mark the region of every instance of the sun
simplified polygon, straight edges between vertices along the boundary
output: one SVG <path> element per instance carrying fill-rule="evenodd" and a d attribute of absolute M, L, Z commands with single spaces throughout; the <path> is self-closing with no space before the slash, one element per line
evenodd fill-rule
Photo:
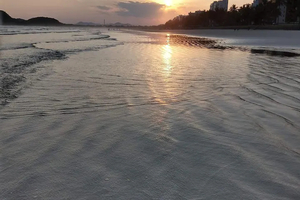
<path fill-rule="evenodd" d="M 165 0 L 165 5 L 167 6 L 171 6 L 172 4 L 172 0 Z"/>

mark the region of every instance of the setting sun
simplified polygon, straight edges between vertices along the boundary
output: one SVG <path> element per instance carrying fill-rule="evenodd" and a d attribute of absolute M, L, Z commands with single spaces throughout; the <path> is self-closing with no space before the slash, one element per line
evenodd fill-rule
<path fill-rule="evenodd" d="M 172 0 L 165 0 L 165 5 L 167 6 L 171 6 L 172 4 Z"/>

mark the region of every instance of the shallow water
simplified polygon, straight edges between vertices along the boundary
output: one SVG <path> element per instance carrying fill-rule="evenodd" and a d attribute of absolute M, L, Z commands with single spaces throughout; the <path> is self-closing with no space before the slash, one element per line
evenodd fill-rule
<path fill-rule="evenodd" d="M 207 30 L 176 30 L 172 31 L 173 33 L 191 35 L 191 36 L 206 37 L 210 38 L 219 39 L 223 42 L 224 45 L 231 45 L 253 47 L 263 47 L 284 49 L 293 50 L 291 49 L 300 50 L 300 41 L 299 34 L 300 36 L 300 31 L 294 30 L 293 31 L 289 30 L 247 30 L 239 30 L 223 29 Z"/>
<path fill-rule="evenodd" d="M 172 37 L 162 33 L 123 32 L 92 29 L 22 29 L 8 27 L 1 37 L 1 63 L 0 74 L 2 86 L 1 99 L 3 103 L 0 113 L 0 199 L 300 199 L 300 193 L 300 84 L 299 57 L 282 57 L 251 53 L 250 48 L 242 51 L 238 49 L 224 50 L 207 48 L 189 43 L 172 41 Z M 10 30 L 19 34 L 8 34 Z"/>

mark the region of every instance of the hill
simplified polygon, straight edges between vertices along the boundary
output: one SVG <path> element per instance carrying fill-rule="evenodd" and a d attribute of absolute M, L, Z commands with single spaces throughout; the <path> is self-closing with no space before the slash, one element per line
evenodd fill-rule
<path fill-rule="evenodd" d="M 43 17 L 38 17 L 27 20 L 21 19 L 12 18 L 9 14 L 4 11 L 0 10 L 0 24 L 3 25 L 27 25 L 46 26 L 56 26 L 63 25 L 62 23 L 57 20 L 53 18 Z"/>
<path fill-rule="evenodd" d="M 48 26 L 51 25 L 49 26 L 54 25 L 62 25 L 62 23 L 57 20 L 53 18 L 43 17 L 35 17 L 37 18 L 32 18 L 27 21 L 27 24 L 30 25 L 44 25 Z"/>
<path fill-rule="evenodd" d="M 6 24 L 6 23 L 10 24 L 14 24 L 16 21 L 16 19 L 14 19 L 9 15 L 5 12 L 1 10 L 0 11 L 0 24 Z"/>

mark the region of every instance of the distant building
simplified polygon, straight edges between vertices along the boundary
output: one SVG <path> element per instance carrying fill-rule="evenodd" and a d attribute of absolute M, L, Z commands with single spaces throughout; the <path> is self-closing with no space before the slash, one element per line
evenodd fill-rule
<path fill-rule="evenodd" d="M 216 1 L 214 1 L 210 6 L 210 10 L 213 11 L 215 11 L 217 7 L 218 2 Z"/>
<path fill-rule="evenodd" d="M 279 11 L 280 9 L 280 14 L 276 19 L 276 23 L 278 24 L 282 24 L 286 23 L 287 9 L 287 3 L 283 1 L 281 1 L 281 3 L 278 7 Z M 277 0 L 269 0 L 270 2 L 275 3 L 276 3 Z"/>
<path fill-rule="evenodd" d="M 264 1 L 260 0 L 254 0 L 252 4 L 253 7 L 256 7 Z"/>
<path fill-rule="evenodd" d="M 287 10 L 287 6 L 286 4 L 282 4 L 279 6 L 280 14 L 281 12 L 280 17 L 279 15 L 276 19 L 276 23 L 278 24 L 281 24 L 286 23 Z M 264 2 L 261 0 L 254 0 L 252 5 L 253 7 L 257 7 L 260 4 Z M 276 3 L 276 0 L 268 0 L 269 2 Z"/>
<path fill-rule="evenodd" d="M 197 16 L 204 12 L 205 11 L 202 11 L 198 10 L 200 11 L 191 12 L 190 11 L 189 16 Z"/>
<path fill-rule="evenodd" d="M 222 0 L 218 1 L 214 1 L 210 6 L 210 10 L 215 11 L 217 9 L 222 9 L 226 11 L 228 10 L 228 0 Z"/>
<path fill-rule="evenodd" d="M 200 11 L 196 11 L 195 14 L 198 15 L 199 15 L 205 11 L 198 10 Z"/>
<path fill-rule="evenodd" d="M 277 17 L 276 22 L 277 24 L 281 24 L 286 23 L 287 8 L 288 7 L 284 4 L 283 4 L 279 6 L 280 14 L 281 12 L 280 16 Z"/>
<path fill-rule="evenodd" d="M 218 8 L 221 9 L 225 9 L 223 10 L 228 11 L 228 0 L 221 0 L 223 1 L 219 1 Z"/>

